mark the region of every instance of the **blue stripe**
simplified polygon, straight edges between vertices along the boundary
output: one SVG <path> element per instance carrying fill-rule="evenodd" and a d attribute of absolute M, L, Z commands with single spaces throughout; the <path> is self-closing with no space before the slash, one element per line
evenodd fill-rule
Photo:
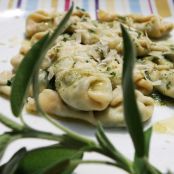
<path fill-rule="evenodd" d="M 129 1 L 130 5 L 131 12 L 136 13 L 141 13 L 141 9 L 139 0 L 131 0 Z"/>
<path fill-rule="evenodd" d="M 30 12 L 36 10 L 38 5 L 38 0 L 27 0 L 26 9 L 26 10 Z"/>
<path fill-rule="evenodd" d="M 89 5 L 88 2 L 89 4 L 88 0 L 83 0 L 83 7 L 87 12 L 89 9 Z"/>

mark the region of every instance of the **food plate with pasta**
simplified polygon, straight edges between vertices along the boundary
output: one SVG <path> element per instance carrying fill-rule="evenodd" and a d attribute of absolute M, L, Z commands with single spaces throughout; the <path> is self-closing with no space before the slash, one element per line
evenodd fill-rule
<path fill-rule="evenodd" d="M 130 156 L 133 156 L 132 144 L 125 128 L 123 112 L 123 101 L 121 83 L 122 74 L 123 56 L 122 34 L 120 28 L 120 23 L 126 27 L 131 36 L 137 52 L 137 58 L 133 77 L 136 89 L 137 103 L 142 116 L 142 121 L 145 122 L 145 126 L 156 124 L 155 129 L 163 134 L 154 131 L 152 145 L 152 154 L 151 159 L 154 164 L 160 167 L 164 172 L 167 168 L 174 170 L 172 163 L 174 157 L 170 157 L 167 155 L 174 152 L 172 147 L 174 144 L 172 130 L 173 125 L 166 124 L 162 127 L 168 130 L 168 125 L 170 127 L 169 131 L 161 131 L 160 126 L 155 123 L 159 120 L 174 116 L 173 100 L 174 96 L 174 83 L 173 79 L 174 75 L 174 43 L 172 40 L 173 30 L 173 23 L 156 16 L 145 16 L 130 14 L 132 15 L 122 16 L 99 10 L 98 15 L 98 20 L 93 20 L 87 12 L 80 8 L 76 8 L 71 17 L 65 32 L 59 36 L 54 44 L 47 53 L 39 71 L 39 81 L 40 87 L 39 100 L 43 110 L 67 126 L 77 131 L 89 136 L 93 136 L 98 120 L 102 123 L 112 141 L 126 154 Z M 11 115 L 8 97 L 10 96 L 11 88 L 16 71 L 21 62 L 33 44 L 39 40 L 46 34 L 51 31 L 57 26 L 65 13 L 53 12 L 47 12 L 39 10 L 30 14 L 26 18 L 22 17 L 1 17 L 0 22 L 2 27 L 0 30 L 0 45 L 1 57 L 0 92 L 3 97 L 0 98 L 0 102 L 1 106 L 0 111 L 5 114 Z M 41 118 L 37 116 L 36 111 L 35 102 L 32 96 L 32 90 L 30 88 L 26 104 L 25 119 L 32 123 L 33 127 L 49 131 L 55 131 Z M 29 148 L 42 145 L 38 143 L 28 144 Z M 83 166 L 77 169 L 77 173 L 84 172 Z M 111 173 L 115 171 L 110 168 L 106 171 Z M 93 169 L 85 170 L 87 174 Z M 160 160 L 156 157 L 160 153 Z M 94 159 L 99 157 L 94 154 Z M 19 146 L 23 145 L 19 141 Z M 105 174 L 106 169 L 102 170 Z M 6 158 L 9 158 L 7 153 Z"/>

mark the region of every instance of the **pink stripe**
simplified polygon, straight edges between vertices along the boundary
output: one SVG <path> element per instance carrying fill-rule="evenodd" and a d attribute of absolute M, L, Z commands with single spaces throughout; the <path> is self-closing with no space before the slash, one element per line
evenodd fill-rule
<path fill-rule="evenodd" d="M 65 0 L 65 11 L 68 11 L 70 6 L 70 0 Z"/>
<path fill-rule="evenodd" d="M 149 8 L 151 13 L 153 13 L 152 5 L 150 0 L 148 0 L 148 2 Z"/>

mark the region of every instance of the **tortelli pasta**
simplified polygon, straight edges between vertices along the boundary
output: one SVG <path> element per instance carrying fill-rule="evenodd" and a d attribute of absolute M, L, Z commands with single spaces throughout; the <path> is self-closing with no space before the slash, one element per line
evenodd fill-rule
<path fill-rule="evenodd" d="M 154 99 L 150 96 L 155 90 L 169 97 L 174 98 L 174 68 L 173 64 L 174 58 L 174 44 L 167 41 L 159 41 L 173 29 L 173 24 L 164 21 L 161 17 L 153 16 L 144 16 L 132 14 L 125 16 L 110 13 L 100 10 L 98 13 L 98 20 L 91 19 L 89 14 L 81 9 L 77 8 L 73 13 L 68 23 L 66 31 L 58 37 L 55 43 L 48 51 L 40 68 L 39 77 L 40 89 L 39 100 L 43 110 L 50 114 L 61 117 L 78 119 L 86 121 L 94 125 L 99 121 L 106 127 L 125 126 L 123 111 L 123 102 L 121 82 L 122 77 L 123 55 L 123 46 L 122 35 L 120 27 L 120 22 L 126 27 L 131 36 L 137 52 L 137 59 L 134 70 L 133 77 L 136 89 L 135 92 L 139 109 L 142 115 L 142 120 L 146 121 L 153 115 L 154 105 Z M 38 11 L 29 15 L 26 21 L 26 36 L 18 55 L 12 58 L 11 63 L 13 68 L 12 72 L 4 72 L 0 74 L 0 92 L 8 96 L 10 95 L 10 84 L 20 63 L 32 45 L 42 38 L 45 34 L 54 30 L 64 15 L 64 13 L 49 13 L 42 11 Z M 26 109 L 32 112 L 36 111 L 34 99 L 32 97 L 32 88 L 29 93 L 29 97 L 26 105 Z"/>

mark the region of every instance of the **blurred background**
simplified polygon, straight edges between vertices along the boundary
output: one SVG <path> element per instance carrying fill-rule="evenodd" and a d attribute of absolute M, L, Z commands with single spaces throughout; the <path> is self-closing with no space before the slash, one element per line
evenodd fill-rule
<path fill-rule="evenodd" d="M 106 10 L 110 12 L 115 12 L 119 14 L 124 14 L 135 13 L 147 15 L 154 14 L 162 16 L 167 18 L 174 19 L 174 0 L 73 0 L 76 6 L 80 6 L 78 7 L 83 8 L 86 10 L 91 13 L 92 18 L 96 18 L 96 12 L 99 8 L 100 9 Z M 5 12 L 13 10 L 16 15 L 20 15 L 18 13 L 28 14 L 29 13 L 38 9 L 43 9 L 47 11 L 49 11 L 53 9 L 55 10 L 62 11 L 67 11 L 69 8 L 72 1 L 72 0 L 5 0 L 0 0 L 0 15 L 1 15 Z"/>

